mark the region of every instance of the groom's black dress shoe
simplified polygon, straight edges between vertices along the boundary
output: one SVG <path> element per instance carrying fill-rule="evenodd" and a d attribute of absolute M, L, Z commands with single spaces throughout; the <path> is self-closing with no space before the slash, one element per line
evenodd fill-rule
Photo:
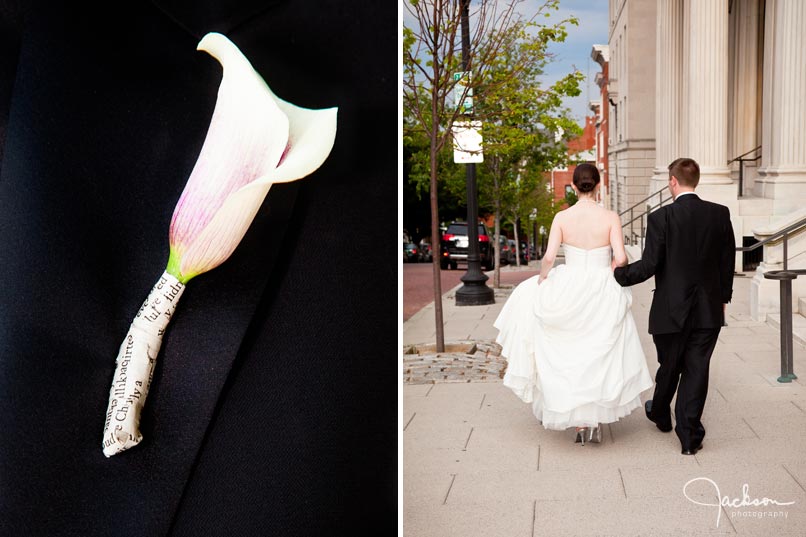
<path fill-rule="evenodd" d="M 667 423 L 659 423 L 654 420 L 652 416 L 652 400 L 648 400 L 645 404 L 645 412 L 648 419 L 656 424 L 657 428 L 663 432 L 670 432 L 673 428 L 670 421 Z"/>
<path fill-rule="evenodd" d="M 702 449 L 702 444 L 699 445 L 699 446 L 693 449 L 683 449 L 682 452 L 683 455 L 695 455 L 698 451 Z"/>

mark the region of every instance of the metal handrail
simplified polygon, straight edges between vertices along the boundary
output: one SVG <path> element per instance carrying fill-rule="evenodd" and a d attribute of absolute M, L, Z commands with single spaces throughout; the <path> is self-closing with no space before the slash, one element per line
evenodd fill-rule
<path fill-rule="evenodd" d="M 655 205 L 647 205 L 647 209 L 643 212 L 637 216 L 626 222 L 621 226 L 624 227 L 634 221 L 644 217 L 650 212 L 660 207 L 671 198 L 663 199 L 661 196 L 661 200 Z"/>
<path fill-rule="evenodd" d="M 644 203 L 658 194 L 662 194 L 666 191 L 663 189 L 655 192 L 646 197 L 635 204 L 631 207 L 620 213 L 619 212 L 619 216 L 622 216 Z"/>
<path fill-rule="evenodd" d="M 621 217 L 629 213 L 629 220 L 621 225 L 623 229 L 629 225 L 630 234 L 626 236 L 629 244 L 634 245 L 639 242 L 643 249 L 644 235 L 644 218 L 652 211 L 660 207 L 665 203 L 672 199 L 671 194 L 666 198 L 663 197 L 667 193 L 667 189 L 661 189 L 649 195 L 618 215 Z M 649 204 L 645 205 L 645 209 L 635 217 L 634 214 L 635 210 L 640 206 L 658 195 L 659 201 L 653 205 Z M 634 231 L 633 221 L 641 219 L 640 234 Z"/>
<path fill-rule="evenodd" d="M 630 214 L 630 220 L 622 224 L 622 228 L 642 217 L 647 213 L 663 205 L 663 203 L 671 198 L 671 193 L 669 198 L 663 199 L 664 193 L 667 193 L 666 188 L 656 191 L 639 201 L 629 208 L 618 214 L 621 217 L 628 213 Z M 743 162 L 755 161 L 761 158 L 761 154 L 752 159 L 743 159 L 743 157 L 763 147 L 760 145 L 728 161 L 727 164 L 737 161 L 740 162 L 740 194 L 741 196 L 742 168 Z M 654 197 L 660 195 L 660 200 L 657 205 L 647 207 L 647 210 L 637 216 L 634 216 L 634 210 Z"/>
<path fill-rule="evenodd" d="M 762 240 L 750 246 L 736 247 L 735 252 L 743 252 L 752 251 L 774 241 L 783 240 L 783 269 L 764 272 L 765 279 L 780 280 L 780 305 L 781 375 L 777 380 L 782 383 L 789 383 L 794 379 L 798 379 L 793 370 L 793 344 L 792 307 L 792 289 L 791 282 L 800 275 L 806 275 L 806 270 L 788 270 L 788 238 L 806 229 L 806 217 L 796 222 Z M 641 249 L 644 245 L 643 220 L 652 211 L 664 204 L 663 195 L 664 190 L 660 190 L 645 198 L 619 215 L 630 213 L 630 220 L 622 225 L 622 229 L 630 224 L 630 234 L 627 238 L 630 244 L 635 244 L 636 238 L 640 237 Z M 660 193 L 660 201 L 655 205 L 650 205 L 637 216 L 633 216 L 634 210 L 639 206 Z M 641 236 L 634 232 L 632 223 L 641 218 Z M 738 158 L 760 148 L 756 148 Z"/>
<path fill-rule="evenodd" d="M 761 144 L 755 148 L 750 150 L 743 154 L 728 161 L 727 164 L 731 164 L 733 162 L 743 158 L 744 156 L 749 154 L 762 148 Z M 755 160 L 757 159 L 753 159 L 751 160 Z M 759 155 L 760 156 L 756 158 L 758 158 L 761 156 Z"/>
<path fill-rule="evenodd" d="M 793 370 L 793 334 L 792 311 L 792 281 L 801 275 L 806 275 L 806 270 L 801 269 L 795 270 L 788 270 L 788 240 L 791 235 L 801 232 L 806 226 L 806 217 L 748 247 L 736 247 L 737 252 L 752 251 L 768 243 L 779 240 L 783 240 L 783 270 L 766 271 L 763 275 L 765 279 L 780 280 L 780 330 L 781 352 L 781 374 L 777 381 L 781 383 L 788 383 L 797 378 Z"/>
<path fill-rule="evenodd" d="M 780 333 L 781 355 L 781 374 L 777 381 L 781 383 L 789 383 L 793 380 L 798 378 L 795 374 L 793 368 L 793 331 L 792 308 L 792 281 L 800 275 L 806 275 L 806 270 L 779 270 L 764 272 L 764 279 L 779 280 L 780 284 Z"/>
<path fill-rule="evenodd" d="M 744 247 L 736 247 L 736 252 L 744 252 L 754 250 L 768 243 L 779 239 L 783 239 L 783 269 L 784 271 L 788 270 L 788 249 L 787 245 L 789 236 L 797 232 L 806 226 L 806 217 L 797 222 L 750 246 Z"/>
<path fill-rule="evenodd" d="M 758 160 L 763 156 L 760 154 L 751 159 L 746 159 L 742 157 L 760 149 L 763 146 L 758 146 L 755 148 L 750 150 L 743 154 L 728 161 L 727 164 L 729 165 L 733 162 L 739 162 L 739 178 L 738 193 L 739 197 L 743 197 L 743 170 L 745 162 L 753 162 Z"/>

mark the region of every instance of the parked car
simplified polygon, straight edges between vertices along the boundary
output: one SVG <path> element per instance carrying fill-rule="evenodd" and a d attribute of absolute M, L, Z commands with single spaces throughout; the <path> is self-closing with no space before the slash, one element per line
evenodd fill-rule
<path fill-rule="evenodd" d="M 520 246 L 520 255 L 522 264 L 527 264 L 531 258 L 529 251 L 529 248 L 526 242 L 522 242 Z"/>
<path fill-rule="evenodd" d="M 420 259 L 418 247 L 413 243 L 404 243 L 403 247 L 404 253 L 404 262 L 419 262 Z"/>
<path fill-rule="evenodd" d="M 507 240 L 511 255 L 511 263 L 513 264 L 517 264 L 516 260 L 516 256 L 518 252 L 517 248 L 516 247 L 516 241 L 512 239 Z"/>
<path fill-rule="evenodd" d="M 459 261 L 466 264 L 469 250 L 469 245 L 466 222 L 454 222 L 449 224 L 440 241 L 440 265 L 442 269 L 452 268 L 457 269 Z M 494 250 L 492 236 L 488 229 L 483 223 L 478 223 L 478 236 L 481 264 L 484 270 L 490 270 L 494 268 Z"/>
<path fill-rule="evenodd" d="M 531 257 L 530 256 L 528 248 L 526 242 L 521 242 L 519 247 L 516 248 L 516 241 L 512 239 L 508 239 L 508 247 L 511 253 L 511 263 L 514 264 L 516 263 L 515 258 L 516 255 L 519 255 L 521 265 L 526 265 Z"/>
<path fill-rule="evenodd" d="M 424 262 L 431 262 L 433 258 L 432 248 L 430 244 L 425 242 L 421 242 L 418 248 L 419 252 L 420 260 Z"/>
<path fill-rule="evenodd" d="M 502 265 L 506 265 L 514 263 L 515 257 L 514 251 L 510 248 L 509 241 L 504 235 L 500 235 L 499 242 L 500 258 Z"/>

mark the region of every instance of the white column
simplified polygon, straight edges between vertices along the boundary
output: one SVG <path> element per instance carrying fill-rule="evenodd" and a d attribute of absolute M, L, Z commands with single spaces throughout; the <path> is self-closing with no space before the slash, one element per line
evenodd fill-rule
<path fill-rule="evenodd" d="M 683 0 L 657 0 L 656 57 L 656 85 L 655 90 L 656 102 L 655 141 L 656 146 L 654 174 L 650 182 L 650 194 L 668 187 L 668 165 L 675 159 L 682 156 L 680 145 L 682 122 L 681 113 L 683 53 L 682 42 Z"/>
<path fill-rule="evenodd" d="M 689 157 L 697 161 L 700 168 L 700 180 L 696 190 L 701 198 L 727 206 L 730 211 L 735 234 L 741 231 L 736 183 L 731 179 L 728 164 L 727 138 L 728 126 L 728 60 L 729 24 L 728 0 L 685 0 L 684 8 L 688 35 L 683 77 L 685 82 L 684 112 L 687 119 L 682 133 L 684 149 Z M 736 254 L 736 268 L 741 270 L 741 257 Z M 741 244 L 741 238 L 735 237 L 735 244 Z"/>
<path fill-rule="evenodd" d="M 759 5 L 758 0 L 734 0 L 730 19 L 730 76 L 729 105 L 728 158 L 732 159 L 753 149 L 759 145 L 758 121 L 760 116 L 759 103 L 760 90 L 759 85 Z M 744 163 L 743 190 L 746 196 L 753 196 L 753 184 L 759 162 Z M 738 183 L 739 163 L 732 163 L 731 168 L 731 175 Z M 756 152 L 746 156 L 752 158 L 760 154 Z"/>
<path fill-rule="evenodd" d="M 806 202 L 806 134 L 803 129 L 806 124 L 806 35 L 806 4 L 801 0 L 768 0 L 766 15 L 769 19 L 766 30 L 768 38 L 764 45 L 772 50 L 765 51 L 764 88 L 770 92 L 764 96 L 764 129 L 762 167 L 759 171 L 758 181 L 762 195 L 773 200 L 773 215 L 782 215 L 803 207 Z"/>
<path fill-rule="evenodd" d="M 728 0 L 686 0 L 685 8 L 690 11 L 688 72 L 687 77 L 687 130 L 684 134 L 688 141 L 687 154 L 699 163 L 701 175 L 697 192 L 704 198 L 728 205 L 735 215 L 738 208 L 735 186 L 729 175 L 727 163 L 728 59 Z"/>
<path fill-rule="evenodd" d="M 773 52 L 775 48 L 775 15 L 776 0 L 766 0 L 765 7 L 765 21 L 763 51 L 762 86 L 762 150 L 761 166 L 759 172 L 762 176 L 771 162 L 772 152 L 772 127 L 773 97 Z M 760 187 L 764 186 L 762 180 Z"/>
<path fill-rule="evenodd" d="M 762 165 L 756 183 L 756 190 L 772 201 L 773 219 L 769 226 L 755 235 L 762 238 L 803 217 L 806 205 L 806 134 L 803 129 L 806 124 L 806 50 L 806 35 L 802 32 L 806 24 L 806 5 L 800 0 L 766 0 L 763 87 Z M 780 312 L 778 284 L 763 278 L 763 272 L 782 268 L 782 252 L 780 246 L 765 246 L 764 259 L 751 283 L 751 314 L 754 319 L 765 320 L 766 314 Z M 796 238 L 788 244 L 789 269 L 806 268 L 806 244 Z M 793 303 L 797 304 L 800 297 L 806 296 L 806 286 L 796 280 L 793 286 Z"/>

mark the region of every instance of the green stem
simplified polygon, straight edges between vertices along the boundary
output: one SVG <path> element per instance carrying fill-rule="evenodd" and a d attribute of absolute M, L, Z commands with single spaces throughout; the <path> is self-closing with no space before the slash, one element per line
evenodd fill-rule
<path fill-rule="evenodd" d="M 171 247 L 167 266 L 165 270 L 168 274 L 172 275 L 184 285 L 194 277 L 198 275 L 193 273 L 184 275 L 181 273 L 180 268 L 181 261 L 179 256 L 173 247 Z"/>

